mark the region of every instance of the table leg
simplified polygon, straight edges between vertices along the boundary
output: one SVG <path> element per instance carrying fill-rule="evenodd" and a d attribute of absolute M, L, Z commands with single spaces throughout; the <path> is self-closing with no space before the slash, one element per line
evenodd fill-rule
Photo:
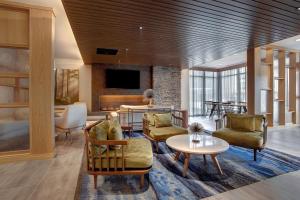
<path fill-rule="evenodd" d="M 188 169 L 190 157 L 190 154 L 186 153 L 184 153 L 185 159 L 184 158 L 184 162 L 183 175 L 182 173 L 183 177 L 185 177 Z"/>
<path fill-rule="evenodd" d="M 176 162 L 178 160 L 181 153 L 182 152 L 177 151 L 179 152 L 176 152 L 174 159 Z"/>
<path fill-rule="evenodd" d="M 204 164 L 208 163 L 206 161 L 206 156 L 207 155 L 203 154 L 203 155 Z"/>
<path fill-rule="evenodd" d="M 221 110 L 220 105 L 219 103 L 217 106 L 217 113 L 219 119 L 221 115 Z"/>
<path fill-rule="evenodd" d="M 216 104 L 213 104 L 212 109 L 211 107 L 211 112 L 209 116 L 211 118 L 213 115 L 214 110 L 215 112 Z"/>
<path fill-rule="evenodd" d="M 216 157 L 217 155 L 216 154 L 212 154 L 211 157 L 215 166 L 220 174 L 223 175 L 223 172 Z"/>

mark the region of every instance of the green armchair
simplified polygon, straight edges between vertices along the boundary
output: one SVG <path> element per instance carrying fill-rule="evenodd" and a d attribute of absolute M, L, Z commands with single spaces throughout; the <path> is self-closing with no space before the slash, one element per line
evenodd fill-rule
<path fill-rule="evenodd" d="M 156 144 L 156 152 L 158 152 L 158 144 L 159 142 L 163 142 L 167 139 L 172 136 L 184 134 L 188 134 L 188 130 L 182 126 L 184 126 L 184 117 L 180 116 L 180 114 L 175 112 L 164 113 L 156 112 L 147 112 L 144 114 L 143 123 L 143 132 L 145 137 Z"/>
<path fill-rule="evenodd" d="M 225 114 L 222 119 L 216 120 L 216 125 L 217 130 L 212 133 L 213 136 L 220 138 L 226 141 L 231 145 L 238 146 L 246 148 L 253 149 L 254 157 L 254 161 L 256 161 L 257 156 L 257 150 L 260 151 L 265 147 L 267 140 L 267 123 L 266 118 L 262 115 L 257 115 L 233 114 Z"/>
<path fill-rule="evenodd" d="M 147 139 L 141 138 L 135 138 L 125 139 L 115 135 L 122 135 L 121 127 L 118 123 L 105 120 L 103 121 L 99 121 L 85 128 L 85 137 L 86 145 L 85 143 L 87 162 L 87 173 L 94 176 L 94 187 L 97 188 L 97 175 L 141 175 L 141 187 L 144 187 L 144 175 L 149 173 L 153 162 L 153 156 L 151 143 Z M 111 137 L 116 137 L 115 139 L 111 139 Z"/>

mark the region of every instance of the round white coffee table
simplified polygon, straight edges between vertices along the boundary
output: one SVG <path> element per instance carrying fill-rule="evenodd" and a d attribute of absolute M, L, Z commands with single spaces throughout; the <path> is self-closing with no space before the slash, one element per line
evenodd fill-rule
<path fill-rule="evenodd" d="M 174 159 L 177 160 L 182 152 L 185 158 L 184 161 L 183 176 L 187 176 L 186 175 L 188 169 L 190 157 L 191 154 L 198 154 L 203 155 L 204 160 L 206 163 L 206 159 L 205 155 L 210 155 L 212 159 L 215 166 L 221 175 L 223 175 L 223 173 L 218 161 L 216 157 L 218 154 L 228 150 L 229 146 L 229 144 L 225 141 L 221 139 L 214 137 L 206 135 L 202 135 L 198 136 L 199 142 L 197 143 L 192 142 L 193 138 L 194 137 L 190 134 L 185 134 L 187 135 L 181 135 L 173 136 L 169 138 L 166 140 L 166 144 L 171 148 L 177 151 L 176 155 Z"/>

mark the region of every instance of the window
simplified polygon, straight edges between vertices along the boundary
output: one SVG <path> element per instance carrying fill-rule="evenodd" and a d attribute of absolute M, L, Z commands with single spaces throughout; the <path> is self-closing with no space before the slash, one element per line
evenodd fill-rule
<path fill-rule="evenodd" d="M 234 69 L 223 71 L 221 72 L 222 86 L 221 94 L 222 98 L 222 102 L 232 101 L 237 102 L 246 102 L 246 82 L 247 84 L 246 75 L 246 67 L 241 67 L 243 68 Z"/>
<path fill-rule="evenodd" d="M 228 70 L 220 72 L 200 71 L 196 70 L 190 70 L 190 79 L 189 77 L 190 85 L 190 89 L 189 93 L 190 95 L 189 112 L 190 116 L 198 116 L 207 114 L 207 110 L 206 106 L 205 101 L 220 101 L 224 102 L 228 101 L 241 102 L 246 102 L 246 97 L 247 93 L 246 88 L 247 80 L 246 71 L 246 67 L 236 69 Z"/>
<path fill-rule="evenodd" d="M 204 115 L 206 112 L 206 108 L 205 101 L 217 101 L 218 99 L 218 89 L 217 91 L 218 85 L 217 72 L 211 72 L 203 71 L 191 70 L 190 73 L 190 110 L 189 112 L 191 116 L 195 116 Z"/>

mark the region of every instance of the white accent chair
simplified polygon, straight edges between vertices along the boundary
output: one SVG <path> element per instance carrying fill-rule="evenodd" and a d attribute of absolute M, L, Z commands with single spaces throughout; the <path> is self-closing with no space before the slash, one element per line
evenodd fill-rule
<path fill-rule="evenodd" d="M 70 105 L 64 106 L 64 111 L 60 116 L 56 117 L 55 118 L 55 127 L 58 132 L 62 132 L 66 134 L 66 137 L 71 134 L 71 131 L 85 128 L 86 124 L 87 116 L 87 109 L 86 104 L 81 102 L 80 102 L 75 103 Z"/>

